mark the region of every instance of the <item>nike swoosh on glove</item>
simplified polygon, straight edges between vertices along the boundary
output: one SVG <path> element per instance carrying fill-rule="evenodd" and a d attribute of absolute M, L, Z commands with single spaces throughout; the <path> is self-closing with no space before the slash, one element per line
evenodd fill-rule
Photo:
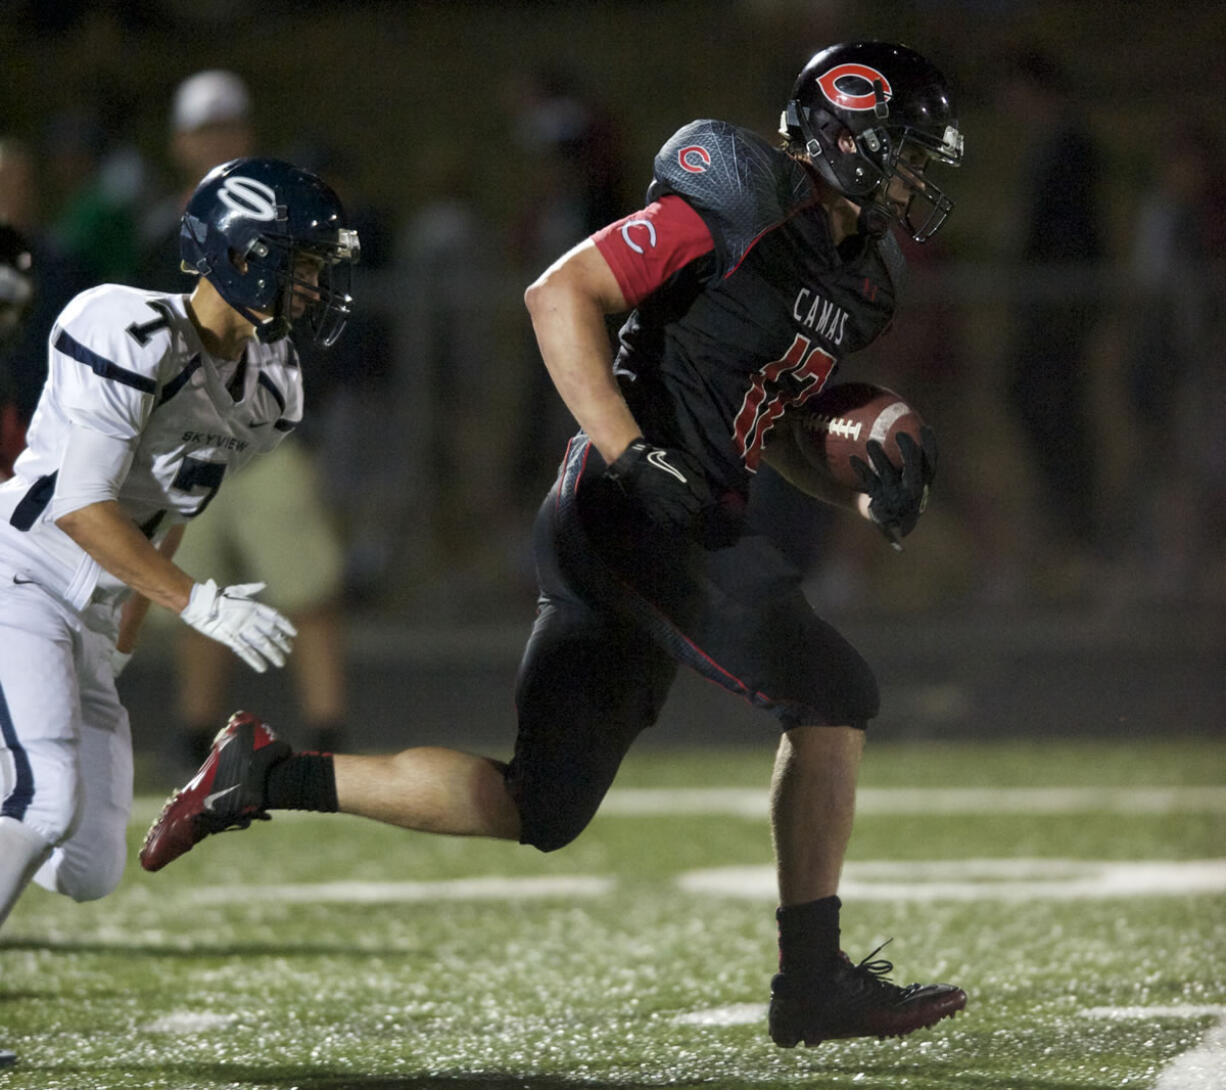
<path fill-rule="evenodd" d="M 869 515 L 896 549 L 901 549 L 901 539 L 913 530 L 926 507 L 931 484 L 935 476 L 937 457 L 935 432 L 926 424 L 921 430 L 921 444 L 917 444 L 910 434 L 898 433 L 897 441 L 902 460 L 901 467 L 895 467 L 885 453 L 881 443 L 870 439 L 865 448 L 873 465 L 871 469 L 861 458 L 853 456 L 849 462 L 860 479 L 863 490 L 870 498 Z"/>
<path fill-rule="evenodd" d="M 292 650 L 292 639 L 297 633 L 295 626 L 283 615 L 271 606 L 255 601 L 253 596 L 266 587 L 263 582 L 228 586 L 220 589 L 212 579 L 193 586 L 189 603 L 180 613 L 182 620 L 203 634 L 228 646 L 256 672 L 264 673 L 270 664 L 281 668 Z"/>
<path fill-rule="evenodd" d="M 617 483 L 623 492 L 640 507 L 653 523 L 684 533 L 690 532 L 699 513 L 714 501 L 702 467 L 684 451 L 657 447 L 640 439 L 632 442 L 606 471 L 606 476 Z"/>

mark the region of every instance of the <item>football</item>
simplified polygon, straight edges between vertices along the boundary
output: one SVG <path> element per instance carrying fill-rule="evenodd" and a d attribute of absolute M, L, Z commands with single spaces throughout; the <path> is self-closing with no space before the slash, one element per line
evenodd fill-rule
<path fill-rule="evenodd" d="M 799 426 L 796 430 L 798 444 L 808 459 L 840 484 L 862 491 L 862 485 L 851 464 L 851 458 L 856 455 L 871 466 L 866 443 L 871 439 L 881 442 L 885 453 L 894 465 L 901 465 L 902 457 L 897 444 L 897 435 L 906 431 L 920 444 L 920 430 L 924 423 L 919 413 L 894 391 L 865 382 L 850 382 L 833 385 L 822 390 L 799 408 Z"/>

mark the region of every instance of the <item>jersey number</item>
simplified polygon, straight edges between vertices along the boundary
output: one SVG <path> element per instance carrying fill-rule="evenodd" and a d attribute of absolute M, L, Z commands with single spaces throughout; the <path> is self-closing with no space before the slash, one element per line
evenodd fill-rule
<path fill-rule="evenodd" d="M 160 316 L 142 324 L 133 323 L 126 328 L 126 332 L 134 338 L 141 347 L 146 346 L 154 333 L 171 326 L 173 316 L 168 305 L 160 301 L 150 301 L 146 303 Z"/>
<path fill-rule="evenodd" d="M 191 519 L 201 514 L 215 496 L 221 485 L 226 468 L 226 463 L 201 460 L 185 457 L 172 483 L 174 489 L 185 492 L 203 488 L 207 491 L 197 508 L 185 515 Z"/>
<path fill-rule="evenodd" d="M 782 358 L 766 365 L 753 375 L 747 392 L 734 422 L 733 439 L 749 471 L 756 471 L 761 460 L 762 448 L 770 429 L 787 408 L 801 404 L 819 391 L 825 384 L 837 361 L 835 357 L 818 347 L 813 346 L 809 338 L 797 333 L 791 346 Z"/>

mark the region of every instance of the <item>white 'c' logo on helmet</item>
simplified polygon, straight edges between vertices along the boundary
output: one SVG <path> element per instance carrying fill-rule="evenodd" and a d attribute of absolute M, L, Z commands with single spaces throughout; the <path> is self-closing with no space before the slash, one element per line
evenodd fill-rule
<path fill-rule="evenodd" d="M 229 209 L 241 215 L 260 221 L 273 221 L 277 218 L 276 197 L 275 191 L 265 183 L 251 178 L 239 176 L 231 176 L 225 180 L 218 194 L 219 199 Z"/>

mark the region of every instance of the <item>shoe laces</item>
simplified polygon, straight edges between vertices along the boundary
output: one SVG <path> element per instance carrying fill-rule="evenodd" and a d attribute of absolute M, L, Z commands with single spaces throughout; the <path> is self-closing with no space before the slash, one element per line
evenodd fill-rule
<path fill-rule="evenodd" d="M 859 990 L 866 994 L 871 992 L 884 991 L 895 997 L 905 995 L 907 990 L 887 979 L 888 975 L 894 971 L 894 964 L 887 959 L 872 960 L 893 940 L 889 938 L 872 951 L 858 963 L 852 963 L 850 958 L 844 953 L 840 955 L 845 961 Z"/>

